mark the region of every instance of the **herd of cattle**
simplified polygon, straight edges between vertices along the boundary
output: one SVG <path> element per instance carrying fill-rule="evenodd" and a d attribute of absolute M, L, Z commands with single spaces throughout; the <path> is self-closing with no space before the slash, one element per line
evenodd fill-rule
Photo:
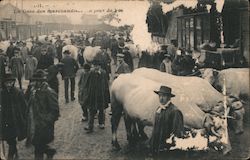
<path fill-rule="evenodd" d="M 244 107 L 250 107 L 248 106 L 243 106 L 241 97 L 249 97 L 249 78 L 249 69 L 229 69 L 220 71 L 216 77 L 210 77 L 210 80 L 213 79 L 216 85 L 223 88 L 223 81 L 222 81 L 225 71 L 227 73 L 226 80 L 226 85 L 227 95 L 224 95 L 215 89 L 207 80 L 197 77 L 186 77 L 176 76 L 158 71 L 159 70 L 144 68 L 139 68 L 129 74 L 121 75 L 113 82 L 111 89 L 112 100 L 111 103 L 113 115 L 112 116 L 112 129 L 113 137 L 112 141 L 115 148 L 119 147 L 116 135 L 117 133 L 117 129 L 122 112 L 124 110 L 126 117 L 125 121 L 133 121 L 129 123 L 133 125 L 137 124 L 139 129 L 139 136 L 145 137 L 145 133 L 143 131 L 144 126 L 154 124 L 154 112 L 159 105 L 159 101 L 157 95 L 155 95 L 153 91 L 158 89 L 162 85 L 166 85 L 172 88 L 173 93 L 177 96 L 173 98 L 173 103 L 182 111 L 184 118 L 184 123 L 187 128 L 202 129 L 207 132 L 203 135 L 209 134 L 208 135 L 217 137 L 216 141 L 224 145 L 223 152 L 226 153 L 230 150 L 230 143 L 228 137 L 226 120 L 228 117 L 233 118 L 235 133 L 239 134 L 243 132 L 243 121 Z M 134 136 L 131 127 L 127 127 L 127 136 L 129 137 Z M 203 78 L 209 78 L 208 74 Z M 207 69 L 206 73 L 211 69 Z"/>
<path fill-rule="evenodd" d="M 183 112 L 185 127 L 190 131 L 194 132 L 193 129 L 197 129 L 201 130 L 201 137 L 207 137 L 211 142 L 211 139 L 221 145 L 224 153 L 229 152 L 231 148 L 227 128 L 227 120 L 231 121 L 232 126 L 236 134 L 244 133 L 243 119 L 245 111 L 249 104 L 249 68 L 231 68 L 219 71 L 212 68 L 200 69 L 203 78 L 192 76 L 177 76 L 161 72 L 155 69 L 143 68 L 137 68 L 132 73 L 122 74 L 113 81 L 111 88 L 112 126 L 112 143 L 114 147 L 118 149 L 120 147 L 117 138 L 117 131 L 120 119 L 123 114 L 126 126 L 127 136 L 129 143 L 134 143 L 138 138 L 147 139 L 147 135 L 144 131 L 144 126 L 152 126 L 154 122 L 155 111 L 159 104 L 158 96 L 152 91 L 159 89 L 161 85 L 165 85 L 171 87 L 176 97 L 173 98 L 173 103 Z M 84 51 L 83 56 L 86 61 L 92 61 L 97 55 L 101 53 L 101 46 L 87 46 Z M 71 44 L 70 39 L 66 38 L 62 40 L 66 43 L 62 50 L 69 50 L 73 58 L 77 59 L 79 47 Z M 126 46 L 128 46 L 133 58 L 141 53 L 134 44 L 127 43 Z M 8 46 L 8 41 L 1 41 L 0 47 L 6 51 Z M 29 49 L 33 45 L 29 39 L 26 42 Z M 56 40 L 55 37 L 49 36 L 52 43 Z M 44 40 L 45 36 L 39 36 L 40 41 Z M 134 128 L 138 127 L 138 133 Z"/>

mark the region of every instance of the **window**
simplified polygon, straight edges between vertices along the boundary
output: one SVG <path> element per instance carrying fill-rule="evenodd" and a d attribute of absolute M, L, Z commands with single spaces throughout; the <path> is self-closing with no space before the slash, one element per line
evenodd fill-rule
<path fill-rule="evenodd" d="M 178 41 L 178 45 L 179 47 L 183 47 L 190 50 L 200 50 L 199 47 L 200 45 L 206 41 L 209 41 L 210 39 L 210 22 L 209 15 L 208 13 L 204 13 L 202 14 L 198 14 L 186 15 L 179 17 L 178 18 L 177 23 Z"/>

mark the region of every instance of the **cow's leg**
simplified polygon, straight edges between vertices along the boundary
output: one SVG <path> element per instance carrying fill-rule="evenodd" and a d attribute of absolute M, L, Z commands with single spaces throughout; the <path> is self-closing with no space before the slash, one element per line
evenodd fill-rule
<path fill-rule="evenodd" d="M 137 125 L 136 121 L 133 121 L 132 124 L 132 141 L 134 146 L 138 141 L 139 139 L 139 133 L 138 132 Z"/>
<path fill-rule="evenodd" d="M 136 124 L 138 124 L 138 128 L 140 137 L 142 141 L 144 141 L 148 139 L 148 137 L 146 133 L 144 131 L 144 127 L 145 127 L 143 123 L 140 121 Z"/>
<path fill-rule="evenodd" d="M 117 130 L 120 120 L 120 119 L 122 115 L 123 108 L 122 105 L 114 102 L 112 102 L 111 111 L 112 109 L 111 125 L 112 125 L 111 130 L 112 128 L 112 146 L 117 150 L 121 149 L 120 148 L 120 146 L 117 140 Z"/>
<path fill-rule="evenodd" d="M 133 139 L 132 127 L 133 121 L 126 112 L 124 115 L 124 121 L 126 129 L 127 137 L 128 142 L 131 147 L 134 140 Z"/>

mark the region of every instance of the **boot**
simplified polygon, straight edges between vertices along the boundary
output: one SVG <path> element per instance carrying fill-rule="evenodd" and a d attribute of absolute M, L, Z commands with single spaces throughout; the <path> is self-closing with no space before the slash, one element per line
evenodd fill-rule
<path fill-rule="evenodd" d="M 44 153 L 43 155 L 44 151 L 43 147 L 37 146 L 39 147 L 35 146 L 35 153 L 34 151 L 35 156 L 35 160 L 43 160 L 44 158 Z"/>
<path fill-rule="evenodd" d="M 40 153 L 35 152 L 35 160 L 43 160 L 44 158 L 44 157 L 43 153 L 38 152 Z"/>
<path fill-rule="evenodd" d="M 13 160 L 17 158 L 18 158 L 16 145 L 9 145 L 8 158 L 8 160 Z"/>
<path fill-rule="evenodd" d="M 52 148 L 48 148 L 45 152 L 45 153 L 47 156 L 47 160 L 52 160 L 55 154 L 56 154 L 56 150 Z"/>

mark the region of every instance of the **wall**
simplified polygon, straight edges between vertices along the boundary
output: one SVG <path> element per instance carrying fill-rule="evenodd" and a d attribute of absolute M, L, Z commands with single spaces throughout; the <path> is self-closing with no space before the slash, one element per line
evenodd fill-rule
<path fill-rule="evenodd" d="M 170 18 L 169 22 L 168 23 L 168 29 L 166 35 L 166 40 L 165 40 L 167 44 L 170 44 L 170 41 L 173 39 L 177 39 L 177 17 L 183 15 L 183 10 L 181 9 L 176 9 L 178 10 L 173 10 L 172 15 Z"/>

